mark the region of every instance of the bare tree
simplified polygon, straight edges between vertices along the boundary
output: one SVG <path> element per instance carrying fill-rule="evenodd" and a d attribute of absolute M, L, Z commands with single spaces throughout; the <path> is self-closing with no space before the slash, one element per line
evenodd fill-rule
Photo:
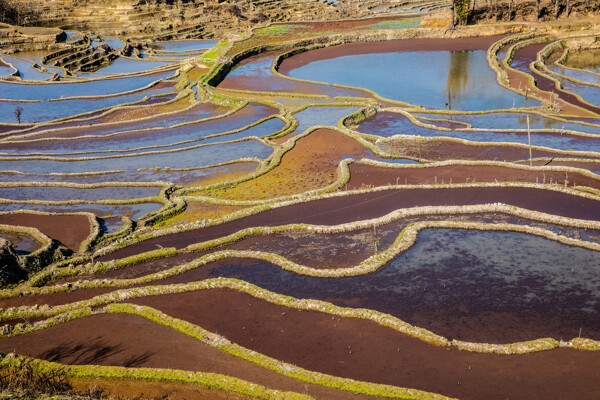
<path fill-rule="evenodd" d="M 509 8 L 508 17 L 508 21 L 510 21 L 512 20 L 513 8 L 513 0 L 509 0 Z"/>
<path fill-rule="evenodd" d="M 565 11 L 566 17 L 569 17 L 569 12 L 570 0 L 566 0 L 566 13 Z"/>
<path fill-rule="evenodd" d="M 559 10 L 559 0 L 555 0 L 555 4 L 554 17 L 556 19 L 558 18 Z"/>
<path fill-rule="evenodd" d="M 23 109 L 20 105 L 15 108 L 14 114 L 19 124 L 21 124 L 21 118 L 23 110 Z"/>
<path fill-rule="evenodd" d="M 453 0 L 451 3 L 451 7 L 450 11 L 451 15 L 451 21 L 449 25 L 446 29 L 444 33 L 444 34 L 447 32 L 456 28 L 455 19 L 455 1 Z"/>
<path fill-rule="evenodd" d="M 536 21 L 538 21 L 540 16 L 540 0 L 536 0 Z"/>

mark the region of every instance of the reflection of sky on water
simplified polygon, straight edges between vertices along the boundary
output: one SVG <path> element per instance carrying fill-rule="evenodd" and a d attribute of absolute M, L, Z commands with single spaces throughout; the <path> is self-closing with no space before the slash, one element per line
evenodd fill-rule
<path fill-rule="evenodd" d="M 183 141 L 195 140 L 212 135 L 223 133 L 242 128 L 255 122 L 260 119 L 269 115 L 273 108 L 260 104 L 250 104 L 234 114 L 223 118 L 172 128 L 160 129 L 149 132 L 138 133 L 132 131 L 114 136 L 108 136 L 97 138 L 85 138 L 62 141 L 58 140 L 47 140 L 36 142 L 31 142 L 25 149 L 23 146 L 0 143 L 0 152 L 14 154 L 40 152 L 50 152 L 61 153 L 118 149 L 122 150 L 153 146 L 168 145 Z M 252 128 L 243 131 L 241 135 L 250 135 L 262 136 L 273 133 L 284 123 L 278 119 L 277 121 L 269 121 Z M 222 141 L 231 140 L 232 134 L 210 140 Z"/>
<path fill-rule="evenodd" d="M 528 137 L 527 132 L 488 132 L 466 131 L 443 131 L 422 127 L 414 124 L 402 115 L 390 113 L 380 113 L 360 124 L 359 132 L 377 135 L 384 137 L 388 137 L 399 134 L 432 137 L 451 137 L 480 142 L 502 142 L 528 144 Z M 579 137 L 571 135 L 561 135 L 557 133 L 549 133 L 531 132 L 531 143 L 535 146 L 540 146 L 563 150 L 595 151 L 600 153 L 600 138 Z"/>
<path fill-rule="evenodd" d="M 13 57 L 4 55 L 0 56 L 4 61 L 13 65 L 18 71 L 21 79 L 26 80 L 40 81 L 49 79 L 53 75 L 49 73 L 44 73 L 37 70 L 32 67 L 34 66 L 30 62 Z M 0 98 L 2 95 L 0 92 Z M 2 75 L 1 72 L 0 70 L 0 75 Z"/>
<path fill-rule="evenodd" d="M 114 206 L 110 205 L 88 204 L 80 204 L 60 206 L 54 205 L 41 205 L 19 204 L 0 204 L 0 211 L 4 212 L 8 211 L 31 210 L 46 212 L 59 213 L 86 212 L 90 212 L 99 216 L 112 215 L 126 216 L 135 220 L 143 215 L 160 209 L 163 205 L 159 203 L 144 203 L 142 204 L 131 204 Z"/>
<path fill-rule="evenodd" d="M 552 76 L 561 83 L 563 90 L 580 95 L 583 99 L 585 101 L 593 105 L 600 106 L 600 88 L 575 82 L 560 76 Z M 548 69 L 556 74 L 575 79 L 587 83 L 596 84 L 600 84 L 600 76 L 589 72 L 571 69 L 562 67 L 555 64 L 547 65 Z"/>
<path fill-rule="evenodd" d="M 33 63 L 42 66 L 41 58 L 51 52 L 47 50 L 40 51 L 32 51 L 18 52 L 13 55 L 18 59 L 22 59 L 28 61 L 32 64 L 28 65 L 24 63 L 23 68 L 27 76 L 35 76 L 36 73 L 41 75 L 37 75 L 41 80 L 50 78 L 52 74 L 57 73 L 60 77 L 64 76 L 64 72 L 61 68 L 57 68 L 48 66 L 43 66 L 48 72 L 48 74 L 41 73 L 36 71 L 31 67 Z M 33 70 L 35 72 L 31 73 L 27 70 L 28 68 Z M 30 77 L 26 79 L 38 80 L 38 79 Z M 20 60 L 21 64 L 24 61 Z M 3 54 L 2 57 L 6 57 Z"/>
<path fill-rule="evenodd" d="M 598 87 L 581 84 L 570 81 L 564 79 L 560 79 L 563 89 L 563 90 L 580 95 L 584 101 L 596 106 L 600 106 L 600 88 Z"/>
<path fill-rule="evenodd" d="M 186 171 L 160 170 L 153 169 L 147 170 L 140 170 L 90 175 L 84 176 L 80 175 L 62 176 L 43 174 L 34 174 L 28 175 L 0 172 L 0 182 L 63 182 L 86 183 L 111 182 L 169 182 L 183 184 L 189 184 L 197 181 L 208 174 L 226 172 L 233 168 L 245 171 L 251 171 L 257 168 L 258 163 L 235 163 L 232 167 L 226 166 L 204 168 Z"/>
<path fill-rule="evenodd" d="M 30 237 L 25 235 L 16 235 L 2 232 L 4 233 L 0 233 L 0 237 L 10 241 L 17 255 L 21 255 L 28 254 L 34 251 L 41 246 L 41 243 Z"/>
<path fill-rule="evenodd" d="M 366 94 L 351 90 L 309 83 L 298 82 L 274 75 L 271 71 L 271 66 L 276 56 L 272 55 L 260 55 L 250 58 L 230 72 L 225 79 L 220 85 L 226 88 L 237 88 L 246 90 L 305 93 L 324 94 L 331 97 L 340 96 L 364 96 Z"/>
<path fill-rule="evenodd" d="M 151 118 L 138 121 L 133 121 L 109 125 L 97 129 L 93 127 L 83 131 L 79 132 L 78 136 L 91 135 L 108 135 L 129 130 L 134 130 L 158 128 L 166 128 L 175 125 L 198 120 L 205 118 L 217 116 L 226 112 L 226 109 L 214 105 L 210 103 L 201 103 L 187 110 L 169 114 L 156 118 Z"/>
<path fill-rule="evenodd" d="M 85 99 L 69 100 L 46 102 L 20 102 L 0 101 L 0 122 L 9 123 L 16 123 L 17 121 L 14 115 L 14 111 L 18 105 L 23 109 L 21 116 L 22 123 L 35 123 L 44 122 L 76 115 L 123 104 L 140 101 L 145 97 L 173 92 L 175 88 L 169 87 L 152 88 L 127 95 L 94 99 Z"/>
<path fill-rule="evenodd" d="M 156 187 L 108 187 L 89 189 L 82 189 L 59 187 L 29 187 L 7 188 L 0 188 L 0 198 L 24 201 L 35 199 L 50 201 L 62 201 L 75 199 L 80 200 L 94 201 L 104 199 L 129 199 L 147 197 L 158 196 L 162 188 Z"/>
<path fill-rule="evenodd" d="M 237 143 L 218 144 L 176 152 L 163 154 L 143 155 L 119 158 L 81 161 L 19 160 L 2 160 L 2 169 L 31 173 L 43 174 L 49 171 L 56 173 L 78 173 L 114 170 L 130 170 L 134 171 L 140 168 L 168 167 L 173 169 L 180 168 L 191 168 L 212 165 L 249 157 L 266 158 L 272 153 L 272 149 L 255 140 L 250 140 Z"/>
<path fill-rule="evenodd" d="M 15 72 L 14 71 L 12 68 L 3 66 L 0 66 L 0 77 L 11 75 Z"/>
<path fill-rule="evenodd" d="M 295 78 L 367 88 L 373 90 L 383 97 L 438 109 L 467 110 L 482 110 L 520 107 L 524 105 L 524 98 L 516 93 L 511 92 L 496 83 L 496 74 L 488 67 L 485 50 L 477 51 L 451 52 L 436 51 L 432 52 L 414 52 L 388 53 L 344 56 L 332 59 L 315 61 L 290 71 L 289 75 Z M 528 106 L 538 105 L 530 100 Z"/>
<path fill-rule="evenodd" d="M 595 84 L 600 84 L 600 76 L 589 72 L 579 70 L 575 70 L 558 66 L 555 64 L 550 64 L 546 66 L 549 70 L 557 74 L 562 75 L 585 82 Z"/>
<path fill-rule="evenodd" d="M 153 151 L 180 149 L 200 144 L 210 144 L 220 142 L 232 141 L 246 138 L 252 136 L 260 137 L 272 134 L 284 127 L 283 121 L 275 118 L 237 133 L 203 138 L 204 135 L 196 138 L 194 142 L 190 142 L 171 145 L 167 144 L 168 147 L 162 147 L 146 148 L 152 145 L 153 136 L 155 132 L 148 132 L 146 137 L 141 137 L 137 140 L 133 141 L 127 141 L 116 139 L 104 141 L 102 140 L 78 140 L 76 151 L 70 144 L 71 141 L 57 141 L 49 143 L 45 143 L 43 148 L 39 149 L 33 149 L 29 147 L 26 149 L 8 149 L 8 151 L 0 148 L 0 152 L 5 152 L 13 154 L 32 153 L 36 152 L 47 153 L 67 153 L 72 152 L 75 154 L 63 156 L 65 157 L 80 157 L 84 156 L 76 152 L 89 151 L 85 155 L 90 157 L 115 155 L 122 154 L 134 154 Z M 122 153 L 129 148 L 142 148 L 138 150 L 133 150 Z M 119 152 L 113 151 L 109 150 L 119 150 Z"/>
<path fill-rule="evenodd" d="M 164 66 L 169 64 L 168 62 L 144 61 L 132 59 L 121 57 L 119 57 L 107 66 L 99 69 L 94 72 L 98 73 L 109 74 L 134 73 L 141 72 Z"/>
<path fill-rule="evenodd" d="M 298 121 L 299 124 L 294 133 L 295 135 L 303 133 L 307 129 L 313 126 L 320 125 L 336 127 L 338 120 L 353 113 L 359 109 L 358 107 L 324 107 L 319 106 L 315 107 L 309 107 L 293 115 Z"/>
<path fill-rule="evenodd" d="M 527 114 L 517 113 L 496 113 L 481 115 L 455 115 L 451 116 L 431 114 L 418 114 L 413 114 L 418 117 L 450 120 L 464 122 L 471 124 L 474 129 L 527 129 Z M 530 129 L 563 129 L 589 133 L 595 133 L 600 134 L 600 126 L 596 127 L 560 121 L 555 119 L 543 117 L 530 113 L 529 122 Z M 590 119 L 589 123 L 598 122 Z M 429 121 L 423 120 L 424 124 Z"/>
<path fill-rule="evenodd" d="M 66 31 L 67 38 L 66 39 L 66 43 L 71 43 L 76 41 L 82 38 L 80 33 L 76 31 Z"/>
<path fill-rule="evenodd" d="M 75 83 L 62 83 L 46 84 L 26 85 L 14 83 L 0 82 L 0 98 L 14 100 L 35 100 L 54 99 L 87 96 L 101 96 L 121 93 L 146 87 L 151 83 L 172 76 L 173 71 L 143 76 Z"/>
<path fill-rule="evenodd" d="M 105 43 L 110 47 L 114 49 L 121 49 L 124 47 L 124 43 L 119 40 L 119 39 L 112 37 L 103 37 L 102 40 Z"/>

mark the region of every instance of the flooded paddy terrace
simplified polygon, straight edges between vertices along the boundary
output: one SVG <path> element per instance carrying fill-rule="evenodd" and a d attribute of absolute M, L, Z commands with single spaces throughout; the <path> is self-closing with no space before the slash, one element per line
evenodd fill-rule
<path fill-rule="evenodd" d="M 597 63 L 549 57 L 543 52 L 554 38 L 515 49 L 503 43 L 509 35 L 452 39 L 411 39 L 337 45 L 279 58 L 290 46 L 244 58 L 213 85 L 210 76 L 220 64 L 204 56 L 224 46 L 215 41 L 175 41 L 141 48 L 139 57 L 122 57 L 94 71 L 76 71 L 56 82 L 0 81 L 0 236 L 11 241 L 19 256 L 35 253 L 42 243 L 9 227 L 27 226 L 67 246 L 75 253 L 28 272 L 30 280 L 0 291 L 0 319 L 5 324 L 0 349 L 60 363 L 177 369 L 221 373 L 280 390 L 305 392 L 317 398 L 365 397 L 369 391 L 337 382 L 340 377 L 388 385 L 397 394 L 408 388 L 444 395 L 463 398 L 545 398 L 534 378 L 516 392 L 513 372 L 544 371 L 548 392 L 566 394 L 565 378 L 554 369 L 560 364 L 577 362 L 569 376 L 586 388 L 579 398 L 592 398 L 597 389 L 586 372 L 598 364 L 598 343 L 600 220 L 600 126 L 595 101 Z M 43 329 L 22 323 L 63 316 L 65 312 L 79 312 L 80 318 Z M 158 329 L 178 346 L 165 354 L 160 342 L 139 341 Z M 199 341 L 185 334 L 203 328 L 223 336 Z M 511 77 L 530 75 L 537 84 L 528 90 Z M 264 355 L 287 365 L 264 368 L 264 361 L 248 362 Z M 477 369 L 471 378 L 463 377 L 451 364 Z M 15 68 L 25 71 L 33 56 L 23 54 Z M 529 63 L 541 59 L 549 72 L 529 69 Z M 66 220 L 81 212 L 90 213 L 76 224 Z M 96 347 L 112 348 L 103 357 L 93 356 Z M 149 307 L 124 310 L 122 302 Z M 115 38 L 102 41 L 119 48 Z M 317 343 L 337 343 L 327 349 Z"/>

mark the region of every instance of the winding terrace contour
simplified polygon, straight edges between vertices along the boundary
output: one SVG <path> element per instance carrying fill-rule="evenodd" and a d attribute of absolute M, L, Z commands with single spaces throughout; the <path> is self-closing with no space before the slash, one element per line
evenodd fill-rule
<path fill-rule="evenodd" d="M 0 236 L 19 243 L 36 243 L 34 250 L 6 244 L 2 251 L 12 262 L 0 291 L 0 368 L 16 368 L 31 356 L 33 368 L 65 374 L 78 387 L 93 378 L 117 395 L 125 393 L 119 382 L 138 382 L 140 392 L 158 382 L 170 382 L 160 395 L 201 388 L 203 395 L 274 399 L 402 398 L 407 399 L 495 399 L 596 398 L 600 391 L 594 372 L 599 365 L 600 329 L 595 318 L 600 308 L 600 162 L 597 70 L 584 60 L 597 49 L 598 25 L 594 18 L 565 23 L 519 23 L 464 26 L 447 37 L 440 25 L 447 13 L 397 14 L 386 7 L 389 15 L 366 19 L 269 23 L 219 41 L 206 50 L 167 51 L 142 42 L 132 47 L 142 59 L 124 55 L 106 71 L 140 68 L 134 72 L 101 73 L 108 60 L 94 72 L 67 68 L 56 59 L 81 59 L 119 40 L 86 37 L 62 44 L 63 50 L 43 59 L 42 66 L 62 70 L 61 81 L 0 81 L 0 109 L 7 111 L 0 124 Z M 407 77 L 387 77 L 389 88 L 365 78 L 380 60 L 390 56 L 416 60 L 444 59 L 449 65 L 434 65 L 448 80 L 434 83 L 408 95 Z M 319 81 L 319 65 L 332 66 L 343 56 L 356 61 L 343 64 L 334 81 Z M 498 98 L 479 100 L 479 86 L 492 87 Z M 436 107 L 429 105 L 428 92 L 445 100 Z M 51 108 L 33 118 L 43 102 Z M 293 77 L 305 70 L 312 79 Z"/>

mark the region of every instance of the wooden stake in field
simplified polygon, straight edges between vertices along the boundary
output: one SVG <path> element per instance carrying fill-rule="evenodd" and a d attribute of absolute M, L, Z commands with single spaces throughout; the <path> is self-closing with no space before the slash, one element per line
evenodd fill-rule
<path fill-rule="evenodd" d="M 530 167 L 532 167 L 532 148 L 531 144 L 530 127 L 530 122 L 529 115 L 527 115 L 527 125 L 528 137 L 529 149 L 529 153 Z"/>
<path fill-rule="evenodd" d="M 375 256 L 378 252 L 378 241 L 376 229 L 376 225 L 373 225 L 373 238 L 374 252 Z"/>

